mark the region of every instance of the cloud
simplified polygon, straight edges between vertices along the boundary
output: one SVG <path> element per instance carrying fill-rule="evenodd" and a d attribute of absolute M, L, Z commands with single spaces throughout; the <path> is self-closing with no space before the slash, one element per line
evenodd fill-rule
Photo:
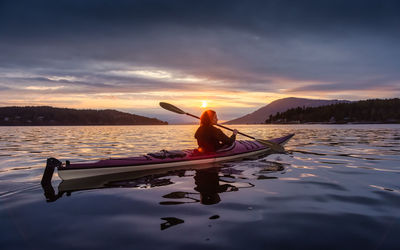
<path fill-rule="evenodd" d="M 259 1 L 221 0 L 217 2 L 209 0 L 194 2 L 182 0 L 177 1 L 147 0 L 137 1 L 117 0 L 112 3 L 106 0 L 76 2 L 61 0 L 56 2 L 49 0 L 45 1 L 41 0 L 33 2 L 28 0 L 15 2 L 14 0 L 2 1 L 2 17 L 7 21 L 10 33 L 19 34 L 20 30 L 12 29 L 16 27 L 22 28 L 27 22 L 31 26 L 24 29 L 31 34 L 44 34 L 70 31 L 71 33 L 76 34 L 76 28 L 80 31 L 98 32 L 102 31 L 108 34 L 115 34 L 121 31 L 127 33 L 127 27 L 131 27 L 131 31 L 153 28 L 158 25 L 181 26 L 200 29 L 207 29 L 217 27 L 255 31 L 267 31 L 271 33 L 284 34 L 288 31 L 302 33 L 307 30 L 322 31 L 327 30 L 340 32 L 351 28 L 358 29 L 362 28 L 373 29 L 384 26 L 388 29 L 395 27 L 399 23 L 398 12 L 399 5 L 398 1 L 392 0 L 383 1 L 357 0 L 348 1 L 344 0 L 330 1 L 307 0 L 302 2 L 281 0 Z M 16 13 L 22 15 L 23 19 L 15 17 Z M 39 33 L 37 27 L 43 28 Z"/>
<path fill-rule="evenodd" d="M 164 92 L 196 92 L 200 94 L 216 92 L 213 98 L 218 99 L 224 90 L 229 97 L 233 93 L 239 93 L 238 98 L 248 98 L 243 93 L 286 94 L 301 96 L 308 92 L 318 98 L 322 95 L 335 97 L 339 91 L 372 90 L 394 96 L 399 95 L 398 80 L 400 76 L 400 34 L 398 30 L 400 23 L 400 1 L 381 1 L 356 0 L 321 1 L 317 0 L 297 1 L 270 0 L 262 1 L 196 1 L 174 0 L 170 1 L 152 0 L 134 1 L 122 0 L 75 1 L 59 0 L 18 1 L 6 0 L 0 3 L 0 84 L 8 87 L 0 89 L 3 92 L 26 94 L 33 93 L 68 95 L 83 94 L 130 94 Z M 253 101 L 245 100 L 253 105 L 263 98 L 258 97 Z"/>
<path fill-rule="evenodd" d="M 1 86 L 0 84 L 0 93 L 2 91 L 6 91 L 10 89 L 11 88 L 9 88 L 5 86 Z"/>
<path fill-rule="evenodd" d="M 367 79 L 360 80 L 357 82 L 342 82 L 324 83 L 310 84 L 306 84 L 302 86 L 286 90 L 286 92 L 304 92 L 313 91 L 317 92 L 326 91 L 350 91 L 371 90 L 384 91 L 388 92 L 393 91 L 398 91 L 400 88 L 400 80 L 394 80 L 389 77 L 376 77 L 371 79 L 367 78 Z"/>

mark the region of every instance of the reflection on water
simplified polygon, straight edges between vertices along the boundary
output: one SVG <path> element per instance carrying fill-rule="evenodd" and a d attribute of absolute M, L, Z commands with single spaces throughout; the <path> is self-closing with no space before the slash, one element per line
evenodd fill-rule
<path fill-rule="evenodd" d="M 136 249 L 156 249 L 161 246 L 172 249 L 342 249 L 397 249 L 400 244 L 400 186 L 400 125 L 279 125 L 267 126 L 259 125 L 237 126 L 242 131 L 258 138 L 269 138 L 291 133 L 297 133 L 286 146 L 287 154 L 273 154 L 258 160 L 225 163 L 213 168 L 208 167 L 162 171 L 135 173 L 75 181 L 62 182 L 55 173 L 51 186 L 40 187 L 40 181 L 47 157 L 54 157 L 72 161 L 138 155 L 163 149 L 178 149 L 193 148 L 196 143 L 192 136 L 197 126 L 38 127 L 0 127 L 0 211 L 0 244 L 7 249 L 95 249 L 124 248 L 131 245 Z"/>
<path fill-rule="evenodd" d="M 160 230 L 164 230 L 172 226 L 178 225 L 179 224 L 184 223 L 184 220 L 178 219 L 180 218 L 170 217 L 165 217 L 160 219 L 165 220 L 165 222 L 161 224 Z"/>
<path fill-rule="evenodd" d="M 175 184 L 170 177 L 193 177 L 195 185 L 192 192 L 182 191 L 174 191 L 164 195 L 160 198 L 168 199 L 159 202 L 160 205 L 181 205 L 191 203 L 199 203 L 205 205 L 211 205 L 219 203 L 221 200 L 220 193 L 235 192 L 243 188 L 251 188 L 256 186 L 250 182 L 245 182 L 248 178 L 242 175 L 243 171 L 234 169 L 231 164 L 215 164 L 212 166 L 197 166 L 186 168 L 192 170 L 179 169 L 181 170 L 157 170 L 118 174 L 88 178 L 63 181 L 59 184 L 57 194 L 52 184 L 46 182 L 42 183 L 43 192 L 47 202 L 55 202 L 66 194 L 66 196 L 71 196 L 73 192 L 88 190 L 110 188 L 125 188 L 148 189 L 171 185 Z M 251 174 L 259 180 L 264 179 L 275 179 L 278 177 L 268 177 L 262 173 L 272 173 L 278 171 L 283 171 L 285 167 L 280 163 L 267 161 L 265 159 L 247 163 L 257 168 L 259 172 Z M 164 230 L 172 226 L 184 223 L 184 220 L 174 217 L 163 217 L 162 220 L 166 220 L 161 225 L 161 230 Z M 209 219 L 218 219 L 219 215 L 214 215 Z M 247 162 L 242 162 L 243 165 Z"/>

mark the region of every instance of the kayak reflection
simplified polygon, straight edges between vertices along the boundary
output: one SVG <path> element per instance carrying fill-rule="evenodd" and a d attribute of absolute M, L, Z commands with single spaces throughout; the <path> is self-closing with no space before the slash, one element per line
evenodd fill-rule
<path fill-rule="evenodd" d="M 58 186 L 58 192 L 56 193 L 51 183 L 52 182 L 43 182 L 42 185 L 47 202 L 54 202 L 64 195 L 69 196 L 74 192 L 94 189 L 115 188 L 121 187 L 126 188 L 150 188 L 174 184 L 169 177 L 176 176 L 180 177 L 185 175 L 186 170 L 177 169 L 175 170 L 167 171 L 163 170 L 141 171 L 103 176 L 69 180 L 62 181 Z"/>
<path fill-rule="evenodd" d="M 261 160 L 244 163 L 248 168 L 254 170 L 250 176 L 246 176 L 241 169 L 240 163 L 231 163 L 197 166 L 193 166 L 189 169 L 157 170 L 146 171 L 120 174 L 63 181 L 59 185 L 57 194 L 50 182 L 41 182 L 47 202 L 54 202 L 65 195 L 70 196 L 73 192 L 96 189 L 125 187 L 123 188 L 151 188 L 171 185 L 177 179 L 173 177 L 194 178 L 195 185 L 192 192 L 177 191 L 166 194 L 161 197 L 166 200 L 159 202 L 160 205 L 181 205 L 191 203 L 199 203 L 205 205 L 211 205 L 221 202 L 221 193 L 238 191 L 243 188 L 251 188 L 255 186 L 249 180 L 255 180 L 277 178 L 264 175 L 266 174 L 284 170 L 283 165 L 279 163 Z M 183 219 L 175 217 L 161 217 L 162 222 L 159 227 L 162 230 L 184 223 Z M 208 219 L 218 219 L 219 215 L 214 215 Z"/>
<path fill-rule="evenodd" d="M 266 173 L 280 171 L 284 169 L 283 165 L 279 163 L 269 162 L 262 160 L 244 163 L 248 168 L 250 165 L 255 172 L 250 176 L 245 177 L 240 169 L 240 164 L 220 164 L 191 166 L 189 169 L 186 167 L 182 169 L 177 168 L 166 171 L 165 169 L 146 171 L 139 171 L 131 173 L 127 173 L 62 181 L 58 186 L 58 190 L 57 194 L 50 181 L 49 183 L 45 182 L 42 185 L 47 202 L 54 202 L 65 195 L 69 196 L 74 192 L 94 189 L 113 188 L 123 187 L 126 188 L 151 188 L 171 185 L 174 184 L 173 177 L 194 177 L 195 185 L 192 192 L 177 191 L 162 196 L 165 200 L 160 202 L 161 205 L 177 205 L 189 203 L 200 203 L 206 205 L 218 204 L 221 200 L 220 194 L 227 192 L 235 192 L 242 188 L 250 188 L 254 186 L 248 179 L 267 179 L 278 178 L 265 176 Z"/>

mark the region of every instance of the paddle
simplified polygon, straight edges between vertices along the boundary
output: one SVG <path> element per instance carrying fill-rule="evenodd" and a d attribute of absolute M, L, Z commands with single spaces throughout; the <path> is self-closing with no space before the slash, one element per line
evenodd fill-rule
<path fill-rule="evenodd" d="M 239 134 L 257 141 L 269 147 L 273 150 L 280 153 L 285 152 L 284 148 L 280 145 L 273 142 L 267 140 L 257 139 L 252 136 L 239 132 L 237 133 Z M 160 102 L 159 105 L 163 108 L 169 111 L 180 114 L 184 114 L 195 118 L 200 119 L 200 117 L 194 115 L 186 112 L 171 104 L 163 102 Z M 233 129 L 231 129 L 222 125 L 218 124 L 215 125 L 233 132 Z"/>

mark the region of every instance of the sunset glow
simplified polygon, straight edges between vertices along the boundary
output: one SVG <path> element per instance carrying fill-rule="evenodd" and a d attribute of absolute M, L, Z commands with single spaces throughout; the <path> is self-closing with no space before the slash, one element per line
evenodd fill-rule
<path fill-rule="evenodd" d="M 369 1 L 361 11 L 358 4 L 346 3 L 347 12 L 343 13 L 341 4 L 317 4 L 291 3 L 292 9 L 298 11 L 295 18 L 288 18 L 285 3 L 269 6 L 267 0 L 256 4 L 237 1 L 216 5 L 204 2 L 204 12 L 199 12 L 189 4 L 169 3 L 171 12 L 178 15 L 159 15 L 147 1 L 132 2 L 117 1 L 112 5 L 115 11 L 106 11 L 107 18 L 89 10 L 102 10 L 102 3 L 92 2 L 68 5 L 71 13 L 84 13 L 80 15 L 68 15 L 52 1 L 45 0 L 38 18 L 34 18 L 29 8 L 19 8 L 11 1 L 2 5 L 1 23 L 7 26 L 1 37 L 0 56 L 0 106 L 33 106 L 42 105 L 58 107 L 89 109 L 115 109 L 163 119 L 171 118 L 157 105 L 161 101 L 167 101 L 196 113 L 206 108 L 214 108 L 223 119 L 232 119 L 251 113 L 275 100 L 288 97 L 297 97 L 315 99 L 343 99 L 352 101 L 375 98 L 392 98 L 400 96 L 400 81 L 398 53 L 398 45 L 393 39 L 398 32 L 396 8 L 389 8 L 372 14 L 365 10 L 376 9 Z M 26 16 L 19 21 L 15 21 L 16 16 Z M 59 22 L 52 21 L 55 16 L 59 17 Z M 128 16 L 120 13 L 137 13 Z M 223 10 L 223 17 L 216 14 Z M 319 9 L 308 11 L 307 7 Z M 286 28 L 279 29 L 283 22 Z M 55 38 L 53 30 L 58 30 Z M 250 19 L 247 13 L 253 13 Z M 334 33 L 340 30 L 343 34 Z"/>

